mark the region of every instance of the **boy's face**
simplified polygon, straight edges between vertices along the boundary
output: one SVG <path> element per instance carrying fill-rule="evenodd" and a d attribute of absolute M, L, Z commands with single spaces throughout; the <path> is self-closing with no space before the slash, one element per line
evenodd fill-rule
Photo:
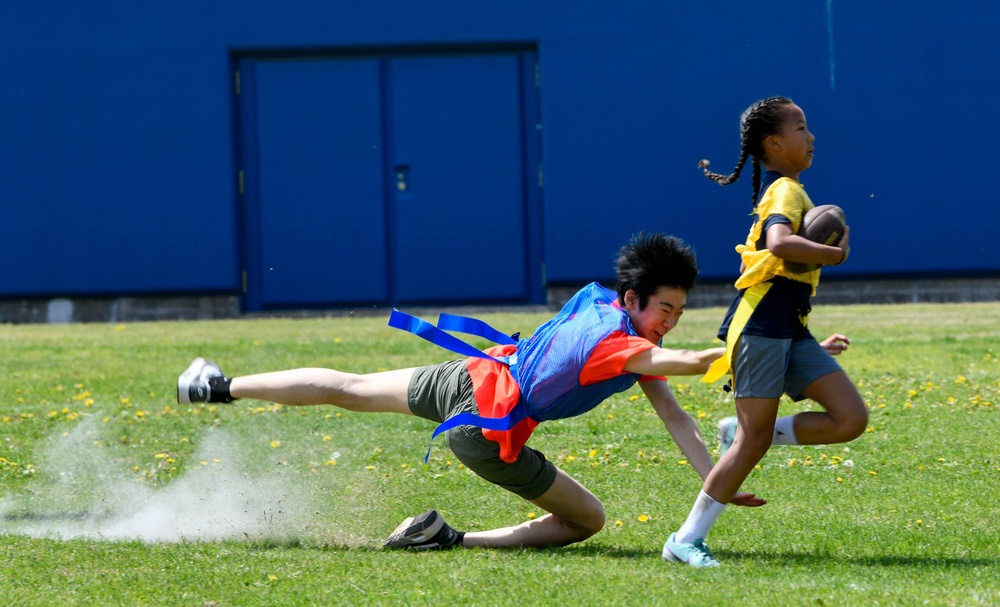
<path fill-rule="evenodd" d="M 625 308 L 638 335 L 655 344 L 659 344 L 662 338 L 677 325 L 686 305 L 687 292 L 680 288 L 665 286 L 661 286 L 650 296 L 644 309 L 639 309 L 639 297 L 633 290 L 628 290 L 624 295 Z"/>

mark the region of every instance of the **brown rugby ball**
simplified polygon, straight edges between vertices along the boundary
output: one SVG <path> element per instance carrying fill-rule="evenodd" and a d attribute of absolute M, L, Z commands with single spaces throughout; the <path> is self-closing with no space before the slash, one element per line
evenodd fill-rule
<path fill-rule="evenodd" d="M 837 245 L 843 236 L 846 228 L 846 218 L 842 209 L 836 205 L 820 205 L 807 211 L 797 234 L 811 241 L 832 246 Z M 821 264 L 807 264 L 785 261 L 785 265 L 791 272 L 800 273 L 812 271 L 822 267 Z"/>

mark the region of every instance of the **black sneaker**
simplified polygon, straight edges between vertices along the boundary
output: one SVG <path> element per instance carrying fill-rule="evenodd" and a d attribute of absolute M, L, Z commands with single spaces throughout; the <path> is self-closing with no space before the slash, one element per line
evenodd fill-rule
<path fill-rule="evenodd" d="M 430 510 L 418 516 L 408 518 L 400 524 L 384 543 L 382 547 L 418 550 L 432 550 L 445 549 L 460 545 L 465 533 L 456 531 L 446 523 L 436 510 Z"/>
<path fill-rule="evenodd" d="M 213 394 L 212 384 L 225 379 L 223 374 L 218 365 L 203 358 L 196 358 L 191 364 L 186 371 L 182 373 L 178 379 L 177 390 L 177 401 L 181 404 L 212 402 L 231 402 L 231 398 L 226 398 L 226 395 Z"/>

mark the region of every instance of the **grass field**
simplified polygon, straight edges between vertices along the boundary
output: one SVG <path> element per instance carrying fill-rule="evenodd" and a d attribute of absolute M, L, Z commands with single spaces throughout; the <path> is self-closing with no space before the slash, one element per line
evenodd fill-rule
<path fill-rule="evenodd" d="M 606 505 L 608 527 L 584 543 L 556 550 L 460 550 L 423 554 L 381 551 L 381 541 L 403 518 L 436 506 L 457 529 L 474 530 L 512 524 L 543 514 L 531 505 L 474 477 L 454 460 L 442 440 L 435 443 L 428 466 L 421 462 L 433 424 L 404 416 L 355 414 L 330 408 L 295 409 L 244 400 L 231 406 L 177 406 L 175 378 L 195 355 L 215 359 L 229 375 L 300 366 L 324 366 L 359 372 L 435 363 L 449 354 L 410 335 L 385 327 L 385 317 L 142 323 L 123 325 L 0 325 L 0 554 L 3 564 L 0 606 L 99 605 L 723 605 L 1000 605 L 999 509 L 1000 304 L 820 307 L 812 316 L 813 333 L 847 332 L 854 345 L 840 360 L 867 399 L 872 415 L 867 433 L 847 446 L 774 447 L 744 486 L 771 502 L 760 509 L 728 508 L 708 540 L 724 567 L 704 572 L 660 560 L 661 543 L 683 520 L 701 484 L 638 390 L 616 396 L 585 416 L 541 425 L 530 442 L 596 493 Z M 714 425 L 734 409 L 730 396 L 693 378 L 672 378 L 671 385 L 715 451 Z M 722 309 L 690 310 L 664 345 L 700 348 L 710 346 Z M 511 313 L 482 315 L 501 330 L 529 332 L 547 316 Z M 783 415 L 809 405 L 783 403 Z"/>

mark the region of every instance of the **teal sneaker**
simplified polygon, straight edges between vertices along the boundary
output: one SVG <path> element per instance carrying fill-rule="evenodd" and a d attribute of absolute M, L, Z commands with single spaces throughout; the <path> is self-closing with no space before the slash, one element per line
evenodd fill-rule
<path fill-rule="evenodd" d="M 672 562 L 683 562 L 697 568 L 720 567 L 720 565 L 702 539 L 696 539 L 693 544 L 675 542 L 676 533 L 672 533 L 663 546 L 662 556 L 665 560 Z"/>
<path fill-rule="evenodd" d="M 719 442 L 720 440 L 719 457 L 721 458 L 732 445 L 734 441 L 738 425 L 736 417 L 726 417 L 717 423 Z"/>

